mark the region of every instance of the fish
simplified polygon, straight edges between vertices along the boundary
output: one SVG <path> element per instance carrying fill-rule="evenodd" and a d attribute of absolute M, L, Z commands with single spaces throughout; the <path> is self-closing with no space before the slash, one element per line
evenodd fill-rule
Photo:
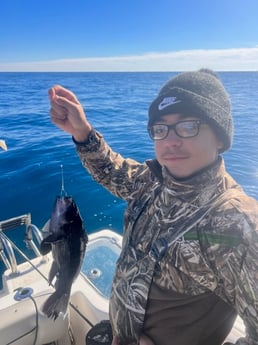
<path fill-rule="evenodd" d="M 55 278 L 54 291 L 43 304 L 42 309 L 43 313 L 52 319 L 56 320 L 60 313 L 64 315 L 66 314 L 70 297 L 72 285 L 79 273 L 85 255 L 88 236 L 79 210 L 75 202 L 71 196 L 58 195 L 56 198 L 50 219 L 47 226 L 47 235 L 42 241 L 40 245 L 40 251 L 43 256 L 52 251 L 53 262 L 49 272 L 48 279 L 50 286 Z"/>

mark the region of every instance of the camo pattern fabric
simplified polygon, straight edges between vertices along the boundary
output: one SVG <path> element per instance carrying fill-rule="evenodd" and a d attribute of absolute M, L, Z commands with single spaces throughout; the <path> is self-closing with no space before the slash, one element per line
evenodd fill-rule
<path fill-rule="evenodd" d="M 97 181 L 115 195 L 127 201 L 128 205 L 125 211 L 123 245 L 116 269 L 110 301 L 110 318 L 114 334 L 119 337 L 121 344 L 137 344 L 144 317 L 146 304 L 140 302 L 147 301 L 151 274 L 144 274 L 154 270 L 153 279 L 158 286 L 181 293 L 196 295 L 211 291 L 233 307 L 244 321 L 246 328 L 246 336 L 237 340 L 237 345 L 258 345 L 258 204 L 256 200 L 247 196 L 241 188 L 225 170 L 224 163 L 221 157 L 215 164 L 184 181 L 178 181 L 154 161 L 141 164 L 131 159 L 126 159 L 111 150 L 99 133 L 95 133 L 91 143 L 77 146 L 77 150 L 83 165 Z M 196 219 L 196 210 L 201 209 L 226 191 L 230 191 L 230 197 L 226 198 L 222 205 L 215 206 L 201 218 Z M 149 255 L 156 233 L 164 255 L 152 267 Z M 171 244 L 169 236 L 179 229 L 184 234 Z M 136 312 L 130 313 L 129 320 L 125 316 L 129 310 Z M 132 278 L 136 277 L 136 285 Z M 144 298 L 137 298 L 142 294 Z"/>

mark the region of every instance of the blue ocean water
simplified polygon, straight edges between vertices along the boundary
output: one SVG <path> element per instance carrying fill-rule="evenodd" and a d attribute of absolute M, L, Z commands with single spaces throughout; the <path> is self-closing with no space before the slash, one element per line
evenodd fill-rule
<path fill-rule="evenodd" d="M 125 203 L 114 197 L 94 182 L 81 165 L 69 135 L 56 128 L 50 121 L 49 114 L 48 89 L 55 84 L 60 84 L 74 91 L 85 108 L 88 117 L 93 126 L 101 132 L 113 149 L 119 151 L 122 155 L 143 161 L 154 156 L 153 145 L 146 132 L 147 114 L 148 106 L 161 87 L 174 73 L 144 72 L 146 73 L 0 73 L 0 139 L 4 139 L 8 146 L 8 152 L 0 151 L 0 182 L 1 188 L 0 211 L 0 220 L 30 212 L 32 216 L 32 222 L 40 228 L 49 219 L 55 198 L 61 189 L 61 165 L 63 165 L 66 191 L 73 196 L 79 207 L 89 233 L 106 227 L 121 233 Z M 258 72 L 224 72 L 219 74 L 232 99 L 232 110 L 235 124 L 234 145 L 224 156 L 228 170 L 232 175 L 244 188 L 247 193 L 258 199 L 258 156 L 257 152 L 258 120 L 258 104 L 257 100 L 258 80 Z M 23 246 L 23 234 L 15 232 L 11 235 L 16 245 Z"/>

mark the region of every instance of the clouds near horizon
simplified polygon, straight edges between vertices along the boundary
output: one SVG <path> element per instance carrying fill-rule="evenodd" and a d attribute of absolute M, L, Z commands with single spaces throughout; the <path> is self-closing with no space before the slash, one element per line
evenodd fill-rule
<path fill-rule="evenodd" d="M 258 70 L 258 47 L 252 48 L 211 49 L 205 49 L 183 50 L 167 52 L 150 52 L 143 54 L 135 55 L 99 57 L 71 58 L 41 61 L 16 62 L 8 63 L 0 63 L 0 72 L 7 72 L 11 71 L 15 72 L 34 72 L 38 71 L 45 72 L 63 72 L 67 71 L 74 72 L 88 72 L 92 71 L 96 72 L 113 71 L 181 71 L 197 69 L 205 66 L 205 67 L 220 71 L 251 71 Z"/>

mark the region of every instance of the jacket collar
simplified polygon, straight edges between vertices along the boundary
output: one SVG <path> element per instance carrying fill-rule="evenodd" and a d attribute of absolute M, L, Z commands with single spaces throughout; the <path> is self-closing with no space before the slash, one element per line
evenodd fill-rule
<path fill-rule="evenodd" d="M 168 170 L 164 167 L 160 166 L 157 160 L 148 161 L 146 162 L 149 167 L 153 173 L 164 186 L 169 189 L 171 194 L 175 194 L 179 197 L 189 200 L 189 198 L 205 198 L 200 202 L 207 202 L 212 195 L 221 193 L 224 189 L 223 181 L 224 181 L 223 177 L 225 176 L 225 167 L 223 158 L 219 156 L 218 160 L 207 167 L 201 170 L 186 178 L 177 178 L 170 174 Z"/>

